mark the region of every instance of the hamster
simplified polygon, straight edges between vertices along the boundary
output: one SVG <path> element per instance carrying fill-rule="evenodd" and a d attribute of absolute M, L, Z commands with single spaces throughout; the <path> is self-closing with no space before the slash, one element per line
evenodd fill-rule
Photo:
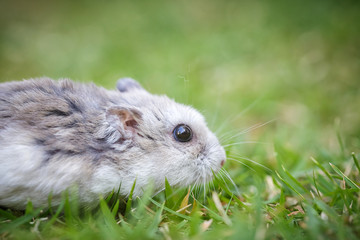
<path fill-rule="evenodd" d="M 0 206 L 23 210 L 30 199 L 35 207 L 47 206 L 49 194 L 52 196 L 52 205 L 58 205 L 61 200 L 61 193 L 73 186 L 77 187 L 79 201 L 82 206 L 92 205 L 98 201 L 100 195 L 105 196 L 120 187 L 120 196 L 128 196 L 135 181 L 134 196 L 140 196 L 150 181 L 154 184 L 155 192 L 164 189 L 165 177 L 172 186 L 179 187 L 206 182 L 212 179 L 214 172 L 218 172 L 226 160 L 225 151 L 214 134 L 209 130 L 202 115 L 191 107 L 177 103 L 165 96 L 152 95 L 142 88 L 138 82 L 129 78 L 122 79 L 117 82 L 117 90 L 109 90 L 90 84 L 77 83 L 67 79 L 57 81 L 47 78 L 42 78 L 0 84 Z"/>

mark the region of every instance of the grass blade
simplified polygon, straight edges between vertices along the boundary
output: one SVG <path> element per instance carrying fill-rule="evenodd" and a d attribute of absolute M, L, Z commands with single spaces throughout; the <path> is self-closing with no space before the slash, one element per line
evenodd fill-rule
<path fill-rule="evenodd" d="M 52 226 L 62 211 L 64 207 L 65 203 L 65 199 L 63 199 L 57 209 L 56 213 L 52 217 L 47 223 L 44 227 L 44 230 L 46 230 L 51 226 Z"/>
<path fill-rule="evenodd" d="M 285 174 L 298 186 L 305 192 L 309 192 L 308 191 L 303 185 L 298 182 L 300 181 L 297 181 L 295 177 L 294 177 L 288 172 L 284 166 L 282 166 L 282 168 Z"/>
<path fill-rule="evenodd" d="M 30 222 L 31 220 L 39 215 L 42 209 L 38 209 L 29 214 L 27 214 L 20 217 L 8 223 L 2 223 L 3 226 L 0 229 L 0 233 L 10 231 L 17 228 L 26 223 Z"/>
<path fill-rule="evenodd" d="M 315 164 L 316 166 L 320 168 L 329 179 L 334 183 L 335 183 L 334 179 L 333 178 L 325 168 L 314 158 L 312 156 L 311 159 Z"/>
<path fill-rule="evenodd" d="M 131 211 L 132 203 L 133 193 L 135 188 L 136 182 L 136 178 L 134 182 L 128 198 L 128 200 L 126 204 L 125 216 L 129 216 L 129 215 Z"/>
<path fill-rule="evenodd" d="M 7 211 L 4 210 L 0 208 L 0 215 L 1 217 L 6 219 L 9 220 L 13 220 L 17 218 L 17 217 L 12 214 L 11 212 Z"/>
<path fill-rule="evenodd" d="M 354 152 L 352 152 L 352 157 L 355 164 L 359 172 L 360 172 L 360 166 L 358 161 L 356 157 Z"/>
<path fill-rule="evenodd" d="M 227 215 L 223 207 L 219 198 L 219 197 L 216 192 L 213 192 L 212 194 L 212 198 L 215 204 L 215 205 L 219 212 L 223 220 L 226 225 L 231 226 L 232 224 L 232 223 L 230 219 Z"/>
<path fill-rule="evenodd" d="M 360 187 L 345 175 L 341 170 L 331 163 L 329 163 L 330 165 L 336 173 L 340 175 L 346 182 L 350 186 L 353 188 L 358 189 L 360 189 Z"/>
<path fill-rule="evenodd" d="M 171 186 L 168 181 L 166 177 L 165 178 L 165 191 L 166 203 L 165 205 L 170 208 L 171 208 L 175 205 L 173 199 L 173 191 Z"/>
<path fill-rule="evenodd" d="M 179 207 L 179 209 L 184 209 L 179 212 L 183 214 L 184 214 L 186 209 L 186 206 L 190 205 L 189 204 L 189 202 L 190 188 L 189 186 L 188 192 L 184 198 L 183 199 Z"/>
<path fill-rule="evenodd" d="M 171 209 L 166 207 L 152 199 L 153 198 L 149 198 L 149 199 L 152 203 L 158 207 L 162 208 L 166 211 L 181 218 L 188 220 L 191 220 L 191 217 L 185 215 L 177 212 Z"/>
<path fill-rule="evenodd" d="M 115 204 L 113 205 L 111 209 L 112 209 L 111 212 L 114 218 L 116 216 L 119 209 L 120 202 L 119 199 L 117 199 Z"/>
<path fill-rule="evenodd" d="M 275 171 L 276 174 L 281 181 L 288 187 L 298 195 L 304 200 L 305 200 L 305 199 L 301 193 L 299 192 L 286 181 L 283 179 L 277 171 Z"/>

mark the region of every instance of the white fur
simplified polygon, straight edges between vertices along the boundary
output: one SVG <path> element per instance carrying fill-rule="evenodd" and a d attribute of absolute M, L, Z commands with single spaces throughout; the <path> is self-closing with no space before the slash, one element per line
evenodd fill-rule
<path fill-rule="evenodd" d="M 47 203 L 50 191 L 55 196 L 54 200 L 54 204 L 58 204 L 61 192 L 70 187 L 74 182 L 74 177 L 83 167 L 70 159 L 65 163 L 54 166 L 52 165 L 44 166 L 43 159 L 44 154 L 40 148 L 33 144 L 33 138 L 24 130 L 20 129 L 8 128 L 11 130 L 3 131 L 0 137 L 0 167 L 0 205 L 17 207 L 26 205 L 27 201 L 31 199 L 35 206 L 41 206 Z"/>

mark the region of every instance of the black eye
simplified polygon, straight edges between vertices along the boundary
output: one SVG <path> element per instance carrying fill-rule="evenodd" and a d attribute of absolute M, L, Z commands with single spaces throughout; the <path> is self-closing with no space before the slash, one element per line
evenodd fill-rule
<path fill-rule="evenodd" d="M 173 131 L 173 135 L 176 141 L 183 142 L 187 142 L 191 140 L 192 138 L 192 131 L 190 127 L 184 124 L 180 124 L 175 127 Z"/>

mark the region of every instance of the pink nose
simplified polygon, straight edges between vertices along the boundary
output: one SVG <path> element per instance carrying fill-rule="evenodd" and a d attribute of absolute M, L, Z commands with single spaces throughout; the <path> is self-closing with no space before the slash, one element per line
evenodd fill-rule
<path fill-rule="evenodd" d="M 221 164 L 221 168 L 225 163 L 225 160 L 222 160 L 220 164 Z"/>

